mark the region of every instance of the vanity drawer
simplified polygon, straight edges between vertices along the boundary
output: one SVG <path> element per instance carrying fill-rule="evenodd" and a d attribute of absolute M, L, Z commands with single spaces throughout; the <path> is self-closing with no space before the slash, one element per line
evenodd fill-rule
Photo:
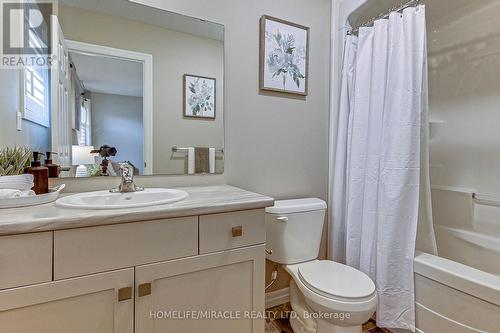
<path fill-rule="evenodd" d="M 67 230 L 55 231 L 54 236 L 54 276 L 56 280 L 139 265 L 195 255 L 198 253 L 198 217 L 186 217 L 142 222 L 93 227 Z"/>
<path fill-rule="evenodd" d="M 52 281 L 52 242 L 53 244 L 52 232 L 42 232 L 38 233 L 7 236 L 0 236 L 0 289 L 10 288 Z"/>
<path fill-rule="evenodd" d="M 265 214 L 263 209 L 252 210 L 200 216 L 199 223 L 200 234 L 199 238 L 200 254 L 208 253 L 246 246 L 258 244 L 265 242 Z"/>

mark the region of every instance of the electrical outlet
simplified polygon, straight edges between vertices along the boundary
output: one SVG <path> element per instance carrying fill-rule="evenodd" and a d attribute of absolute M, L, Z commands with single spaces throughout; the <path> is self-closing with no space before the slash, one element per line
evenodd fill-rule
<path fill-rule="evenodd" d="M 18 131 L 22 131 L 22 114 L 21 112 L 17 112 L 16 115 L 16 121 L 17 129 Z"/>

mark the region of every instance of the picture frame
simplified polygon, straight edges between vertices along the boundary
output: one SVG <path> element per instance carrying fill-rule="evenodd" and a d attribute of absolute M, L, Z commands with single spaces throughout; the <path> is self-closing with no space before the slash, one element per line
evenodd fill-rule
<path fill-rule="evenodd" d="M 292 22 L 266 15 L 263 15 L 260 19 L 259 67 L 259 90 L 303 96 L 308 96 L 309 62 L 309 40 L 310 28 Z"/>
<path fill-rule="evenodd" d="M 216 120 L 216 78 L 190 74 L 183 74 L 183 115 L 185 118 L 189 118 L 211 120 Z"/>

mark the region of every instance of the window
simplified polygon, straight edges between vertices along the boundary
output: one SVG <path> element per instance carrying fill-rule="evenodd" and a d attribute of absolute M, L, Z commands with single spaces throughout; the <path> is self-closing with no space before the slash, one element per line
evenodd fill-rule
<path fill-rule="evenodd" d="M 48 68 L 40 67 L 35 65 L 33 66 L 27 66 L 24 70 L 24 76 L 23 80 L 24 86 L 24 111 L 23 118 L 43 126 L 49 127 L 49 77 Z M 29 29 L 28 36 L 28 42 L 30 47 L 35 48 L 39 48 L 41 44 L 41 39 Z M 43 56 L 38 53 L 39 58 Z"/>
<path fill-rule="evenodd" d="M 89 146 L 91 145 L 91 104 L 90 99 L 84 98 L 81 105 L 80 120 L 80 142 L 79 140 L 80 145 Z"/>

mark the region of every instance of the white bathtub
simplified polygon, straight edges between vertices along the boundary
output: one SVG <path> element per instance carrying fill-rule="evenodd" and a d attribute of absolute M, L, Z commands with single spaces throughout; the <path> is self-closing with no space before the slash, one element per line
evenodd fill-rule
<path fill-rule="evenodd" d="M 432 186 L 432 202 L 434 226 L 439 256 L 467 265 L 492 274 L 500 275 L 500 199 L 488 196 L 479 199 L 475 189 L 460 188 L 443 186 Z"/>
<path fill-rule="evenodd" d="M 474 333 L 479 332 L 500 333 L 500 277 L 451 260 L 423 253 L 417 253 L 415 260 L 416 325 L 417 332 L 434 333 Z"/>
<path fill-rule="evenodd" d="M 477 332 L 500 333 L 500 207 L 478 202 L 474 197 L 475 190 L 451 187 L 433 186 L 432 191 L 434 226 L 439 257 L 418 252 L 415 258 L 416 322 L 417 332 L 434 333 L 470 333 Z"/>
<path fill-rule="evenodd" d="M 435 224 L 434 227 L 438 249 L 439 256 L 445 258 L 476 268 L 480 270 L 500 276 L 500 237 L 492 232 L 487 232 L 485 227 L 472 230 L 443 226 Z"/>

